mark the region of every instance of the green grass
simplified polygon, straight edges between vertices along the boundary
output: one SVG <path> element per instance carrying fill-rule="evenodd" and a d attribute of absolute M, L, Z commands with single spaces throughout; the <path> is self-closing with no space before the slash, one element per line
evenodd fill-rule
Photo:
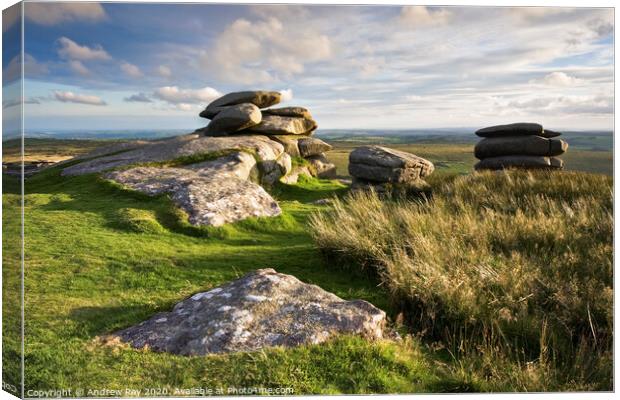
<path fill-rule="evenodd" d="M 486 172 L 462 176 L 438 177 L 431 180 L 434 190 L 431 200 L 405 201 L 383 201 L 375 194 L 357 194 L 336 202 L 333 209 L 312 215 L 311 224 L 316 243 L 332 261 L 330 265 L 346 265 L 351 270 L 367 269 L 388 292 L 393 306 L 401 311 L 403 320 L 414 332 L 439 341 L 451 351 L 461 372 L 477 379 L 490 374 L 489 387 L 507 385 L 516 390 L 612 390 L 613 289 L 613 219 L 612 178 L 581 173 L 508 171 L 503 173 Z"/>
<path fill-rule="evenodd" d="M 177 302 L 192 294 L 228 282 L 255 268 L 273 267 L 349 299 L 361 298 L 389 311 L 386 294 L 371 278 L 362 276 L 353 278 L 345 273 L 337 273 L 325 263 L 309 236 L 305 223 L 310 213 L 323 207 L 308 202 L 343 192 L 344 186 L 335 181 L 303 180 L 298 186 L 281 185 L 273 190 L 283 209 L 283 216 L 266 219 L 250 219 L 220 228 L 199 228 L 190 226 L 185 215 L 177 210 L 166 196 L 150 197 L 124 190 L 93 175 L 68 178 L 59 177 L 59 169 L 52 168 L 28 180 L 25 199 L 26 263 L 25 283 L 26 291 L 26 389 L 76 388 L 175 387 L 281 386 L 294 388 L 295 393 L 342 393 L 448 391 L 463 387 L 463 382 L 446 375 L 426 357 L 419 343 L 411 340 L 400 343 L 385 342 L 369 343 L 356 337 L 346 337 L 325 345 L 303 347 L 291 350 L 275 349 L 253 354 L 184 357 L 103 345 L 97 338 L 142 321 L 158 311 L 168 310 Z M 3 196 L 5 210 L 18 212 L 19 198 L 15 185 L 9 182 Z M 5 230 L 5 238 L 19 229 L 14 226 Z M 6 375 L 17 379 L 15 370 L 6 370 Z M 9 242 L 4 247 L 14 253 Z"/>
<path fill-rule="evenodd" d="M 485 336 L 489 343 L 479 343 L 474 328 L 460 333 L 410 336 L 412 315 L 402 312 L 402 305 L 394 301 L 393 287 L 380 283 L 375 273 L 360 271 L 358 262 L 326 261 L 324 251 L 313 243 L 307 221 L 315 212 L 331 210 L 333 206 L 312 204 L 318 199 L 346 196 L 347 187 L 337 181 L 302 178 L 297 185 L 277 184 L 268 190 L 278 199 L 284 214 L 275 218 L 254 218 L 217 228 L 191 226 L 186 216 L 165 196 L 151 197 L 119 187 L 96 176 L 60 177 L 58 168 L 51 168 L 27 180 L 25 201 L 26 267 L 26 389 L 79 388 L 172 388 L 292 387 L 295 394 L 318 393 L 397 393 L 540 390 L 607 388 L 605 371 L 587 368 L 580 372 L 603 371 L 600 377 L 579 378 L 576 370 L 572 385 L 553 376 L 552 362 L 539 362 L 537 355 L 510 355 L 478 350 L 497 345 L 498 337 Z M 287 349 L 269 349 L 258 353 L 185 357 L 101 344 L 100 337 L 142 321 L 194 293 L 210 289 L 256 269 L 272 267 L 348 299 L 362 298 L 387 311 L 389 319 L 405 336 L 404 341 L 370 343 L 356 337 L 344 337 L 326 344 Z M 15 179 L 3 176 L 3 244 L 4 314 L 3 380 L 19 384 L 19 231 L 19 187 Z M 444 145 L 422 144 L 408 149 L 435 162 L 438 171 L 427 180 L 435 188 L 458 181 L 473 162 L 469 145 Z M 558 197 L 579 194 L 590 177 L 563 181 L 565 192 L 558 192 Z M 340 174 L 346 169 L 347 148 L 336 147 L 328 156 L 337 163 Z M 589 243 L 601 240 L 592 257 L 607 258 L 606 239 L 593 235 Z M 602 330 L 600 310 L 606 303 L 590 304 L 590 313 L 595 312 L 597 334 Z M 460 353 L 458 339 L 471 338 L 464 344 Z M 537 261 L 516 259 L 525 266 Z M 610 180 L 604 180 L 598 190 L 603 190 Z M 549 189 L 540 185 L 539 196 Z M 581 348 L 582 357 L 591 348 Z M 154 392 L 149 395 L 163 395 L 171 393 Z M 597 164 L 583 161 L 584 167 Z M 372 218 L 363 224 L 373 226 Z"/>

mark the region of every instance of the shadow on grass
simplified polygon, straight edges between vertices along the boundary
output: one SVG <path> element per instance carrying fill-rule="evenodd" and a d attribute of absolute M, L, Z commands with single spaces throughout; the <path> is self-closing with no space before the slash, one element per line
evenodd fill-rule
<path fill-rule="evenodd" d="M 113 333 L 119 330 L 124 329 L 149 318 L 157 313 L 169 311 L 172 307 L 172 304 L 163 304 L 159 306 L 155 306 L 152 304 L 136 304 L 134 305 L 110 306 L 95 307 L 91 306 L 79 307 L 75 308 L 70 311 L 68 316 L 72 321 L 76 323 L 75 336 L 86 338 L 90 338 Z"/>

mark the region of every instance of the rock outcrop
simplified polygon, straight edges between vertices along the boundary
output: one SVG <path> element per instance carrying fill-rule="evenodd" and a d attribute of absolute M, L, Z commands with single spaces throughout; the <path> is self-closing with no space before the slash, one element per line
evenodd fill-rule
<path fill-rule="evenodd" d="M 200 116 L 211 120 L 207 126 L 196 131 L 197 134 L 208 136 L 263 135 L 267 135 L 273 140 L 283 145 L 286 153 L 292 158 L 290 176 L 281 180 L 288 183 L 295 183 L 299 175 L 310 173 L 315 177 L 331 179 L 336 178 L 336 166 L 327 159 L 325 153 L 331 150 L 331 146 L 320 139 L 310 137 L 319 126 L 308 109 L 301 107 L 264 108 L 280 103 L 280 94 L 276 92 L 262 91 L 230 93 L 215 100 L 207 106 Z M 296 159 L 301 157 L 307 161 Z"/>
<path fill-rule="evenodd" d="M 195 225 L 217 226 L 251 217 L 269 217 L 279 215 L 281 211 L 277 203 L 261 185 L 270 186 L 278 182 L 295 183 L 301 174 L 330 178 L 335 177 L 335 166 L 328 161 L 323 153 L 332 147 L 319 139 L 310 137 L 317 125 L 306 108 L 296 107 L 267 109 L 264 117 L 260 109 L 277 104 L 281 100 L 278 92 L 260 91 L 229 93 L 209 104 L 200 115 L 212 119 L 207 127 L 194 133 L 163 140 L 119 143 L 97 149 L 89 154 L 70 160 L 74 162 L 62 170 L 63 177 L 103 172 L 104 177 L 128 188 L 151 195 L 167 194 L 188 216 L 189 222 Z"/>
<path fill-rule="evenodd" d="M 349 172 L 353 178 L 353 189 L 361 189 L 371 187 L 378 191 L 383 192 L 395 189 L 401 189 L 405 192 L 412 192 L 426 190 L 428 186 L 423 179 L 434 171 L 434 166 L 430 161 L 406 152 L 375 145 L 358 147 L 349 154 Z"/>
<path fill-rule="evenodd" d="M 541 124 L 531 123 L 515 123 L 506 125 L 501 125 L 484 128 L 476 131 L 476 135 L 484 138 L 476 144 L 474 151 L 475 157 L 480 160 L 475 166 L 475 170 L 488 169 L 495 170 L 509 168 L 538 169 L 563 169 L 563 161 L 555 157 L 567 152 L 568 144 L 562 140 L 552 138 L 562 135 L 558 132 L 544 129 Z"/>
<path fill-rule="evenodd" d="M 262 269 L 248 274 L 241 278 L 205 292 L 198 293 L 175 305 L 171 311 L 157 314 L 146 321 L 115 333 L 113 337 L 130 344 L 133 348 L 147 348 L 159 352 L 166 352 L 183 355 L 204 355 L 214 353 L 253 351 L 275 346 L 291 347 L 306 344 L 316 344 L 324 342 L 340 334 L 357 334 L 369 339 L 379 339 L 390 335 L 386 332 L 386 314 L 366 301 L 360 300 L 346 301 L 314 285 L 303 283 L 293 276 L 279 273 L 272 269 Z"/>

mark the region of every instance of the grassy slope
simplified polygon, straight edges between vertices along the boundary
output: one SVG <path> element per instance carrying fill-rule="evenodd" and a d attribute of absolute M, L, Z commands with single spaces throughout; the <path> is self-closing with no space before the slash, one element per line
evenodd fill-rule
<path fill-rule="evenodd" d="M 21 275 L 20 254 L 21 246 L 20 233 L 21 229 L 20 202 L 19 196 L 11 195 L 3 195 L 2 238 L 2 277 L 3 281 L 2 300 L 2 333 L 3 337 L 2 360 L 3 367 L 2 372 L 3 383 L 8 385 L 4 387 L 15 395 L 19 395 L 21 383 Z M 17 193 L 21 190 L 19 184 L 14 178 L 7 178 L 3 177 L 3 192 Z"/>
<path fill-rule="evenodd" d="M 345 338 L 326 345 L 304 347 L 292 350 L 271 350 L 259 353 L 191 358 L 106 346 L 99 343 L 97 337 L 139 322 L 196 292 L 206 290 L 235 278 L 250 270 L 269 267 L 318 285 L 344 298 L 363 298 L 384 309 L 388 307 L 385 294 L 369 277 L 355 277 L 326 266 L 311 240 L 304 225 L 309 213 L 321 207 L 307 202 L 343 190 L 339 183 L 327 181 L 308 181 L 294 188 L 281 187 L 276 190 L 284 212 L 280 218 L 249 220 L 219 229 L 199 229 L 188 226 L 166 197 L 152 198 L 126 191 L 91 176 L 61 179 L 57 169 L 51 169 L 29 180 L 26 189 L 26 389 L 37 389 L 67 387 L 74 388 L 275 386 L 292 386 L 296 393 L 345 393 L 471 390 L 470 384 L 446 375 L 437 367 L 433 367 L 416 342 L 370 344 L 356 338 Z M 142 215 L 155 215 L 164 232 L 156 234 L 137 233 L 126 224 L 127 209 L 142 210 Z M 17 193 L 4 192 L 5 208 L 15 207 Z"/>
<path fill-rule="evenodd" d="M 250 220 L 220 229 L 200 229 L 189 226 L 166 198 L 149 198 L 100 181 L 94 176 L 60 179 L 57 170 L 51 169 L 28 181 L 26 202 L 27 268 L 26 384 L 28 388 L 90 388 L 226 386 L 292 386 L 296 393 L 339 393 L 498 390 L 524 390 L 523 386 L 478 377 L 463 371 L 445 352 L 411 338 L 401 343 L 368 343 L 356 338 L 344 338 L 329 344 L 288 350 L 271 350 L 260 353 L 189 358 L 103 346 L 96 340 L 99 336 L 139 322 L 158 311 L 165 310 L 192 293 L 213 287 L 257 268 L 272 267 L 318 285 L 345 298 L 363 298 L 387 310 L 392 318 L 397 317 L 390 309 L 387 293 L 372 279 L 327 265 L 313 245 L 305 224 L 310 213 L 323 208 L 309 202 L 344 190 L 335 182 L 310 180 L 296 186 L 281 186 L 274 190 L 283 208 L 283 216 L 274 219 Z M 436 162 L 438 171 L 434 176 L 440 181 L 444 171 L 463 172 L 471 151 L 470 146 L 440 145 L 417 145 L 411 150 Z M 18 215 L 17 187 L 5 178 L 3 201 L 6 215 Z M 8 238 L 19 233 L 19 225 L 11 224 L 4 227 L 5 264 L 19 256 Z M 347 152 L 338 146 L 329 156 L 342 168 Z M 136 215 L 149 221 L 152 233 L 140 221 L 132 220 Z M 453 160 L 453 164 L 440 165 L 439 160 Z"/>

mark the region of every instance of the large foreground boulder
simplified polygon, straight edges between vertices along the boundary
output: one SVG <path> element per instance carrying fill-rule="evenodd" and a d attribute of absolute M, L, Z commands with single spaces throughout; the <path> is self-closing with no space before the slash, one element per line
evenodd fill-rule
<path fill-rule="evenodd" d="M 565 141 L 558 139 L 550 139 L 535 135 L 529 135 L 527 136 L 518 136 L 496 137 L 486 138 L 477 143 L 475 147 L 475 157 L 479 159 L 508 155 L 556 156 L 561 155 L 568 149 L 568 145 Z"/>
<path fill-rule="evenodd" d="M 542 125 L 535 123 L 524 123 L 515 123 L 493 126 L 480 129 L 475 132 L 476 135 L 482 137 L 494 137 L 517 136 L 535 135 L 549 138 L 559 136 L 560 133 L 549 130 L 545 130 Z"/>
<path fill-rule="evenodd" d="M 316 344 L 324 342 L 340 334 L 357 334 L 369 339 L 378 339 L 386 336 L 386 314 L 364 300 L 346 301 L 314 285 L 306 284 L 292 276 L 279 273 L 272 269 L 262 269 L 248 274 L 241 278 L 206 292 L 198 293 L 175 305 L 172 311 L 157 314 L 148 320 L 118 332 L 114 336 L 136 348 L 147 348 L 160 352 L 166 352 L 183 355 L 203 355 L 214 353 L 253 351 L 275 346 L 291 347 L 306 344 Z"/>
<path fill-rule="evenodd" d="M 478 162 L 474 167 L 477 170 L 497 170 L 509 168 L 532 169 L 559 169 L 563 168 L 563 161 L 558 158 L 552 157 L 536 156 L 514 155 L 512 156 L 506 156 L 485 158 Z"/>
<path fill-rule="evenodd" d="M 278 92 L 272 91 L 244 91 L 242 92 L 235 92 L 229 93 L 215 100 L 208 105 L 205 110 L 198 114 L 202 117 L 210 119 L 214 117 L 227 106 L 235 105 L 245 103 L 250 103 L 260 108 L 270 107 L 271 106 L 279 103 L 282 95 Z"/>
<path fill-rule="evenodd" d="M 409 153 L 380 146 L 372 145 L 370 146 L 361 146 L 352 151 L 349 156 L 349 173 L 354 177 L 377 182 L 406 183 L 421 179 L 431 174 L 434 170 L 434 166 L 430 161 Z"/>

